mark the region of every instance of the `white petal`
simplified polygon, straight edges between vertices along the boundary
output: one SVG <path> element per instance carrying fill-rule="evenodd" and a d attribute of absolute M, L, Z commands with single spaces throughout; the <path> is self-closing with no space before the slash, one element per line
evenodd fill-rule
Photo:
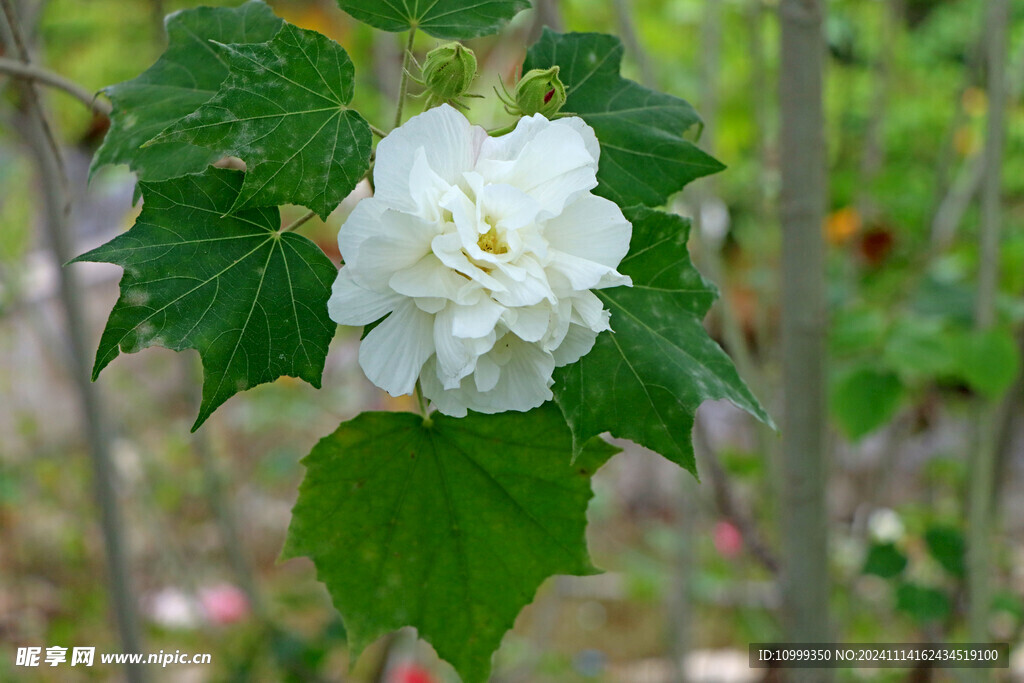
<path fill-rule="evenodd" d="M 415 297 L 414 301 L 417 307 L 422 311 L 431 314 L 436 314 L 445 308 L 449 302 L 447 299 L 435 297 Z"/>
<path fill-rule="evenodd" d="M 553 292 L 546 282 L 531 276 L 525 277 L 523 281 L 517 282 L 500 271 L 496 271 L 492 274 L 494 279 L 501 284 L 501 290 L 493 292 L 493 298 L 499 303 L 508 307 L 532 306 L 542 301 L 555 299 Z"/>
<path fill-rule="evenodd" d="M 588 327 L 572 324 L 561 344 L 552 352 L 556 367 L 560 367 L 575 362 L 591 351 L 594 345 L 598 333 Z"/>
<path fill-rule="evenodd" d="M 505 344 L 509 359 L 501 369 L 500 379 L 491 391 L 484 393 L 473 391 L 475 401 L 467 407 L 478 412 L 491 413 L 502 412 L 507 410 L 526 411 L 536 407 L 553 397 L 550 388 L 552 382 L 551 375 L 554 368 L 554 361 L 551 355 L 540 350 L 537 345 L 524 342 L 510 334 L 497 342 L 496 346 Z M 468 383 L 464 380 L 463 387 Z"/>
<path fill-rule="evenodd" d="M 474 293 L 482 290 L 480 285 L 461 276 L 441 262 L 434 253 L 429 253 L 411 266 L 395 273 L 389 280 L 389 286 L 397 292 L 410 297 L 433 297 L 446 299 L 462 303 L 469 303 L 475 298 Z"/>
<path fill-rule="evenodd" d="M 478 198 L 478 203 L 481 207 L 484 215 L 495 219 L 499 228 L 506 230 L 517 230 L 523 227 L 534 223 L 541 208 L 538 202 L 529 195 L 518 188 L 507 184 L 494 183 L 485 186 Z"/>
<path fill-rule="evenodd" d="M 436 227 L 413 215 L 389 209 L 382 214 L 378 223 L 377 234 L 367 239 L 360 245 L 356 258 L 352 261 L 346 260 L 346 264 L 352 267 L 352 279 L 365 287 L 377 290 L 383 290 L 392 276 L 398 271 L 412 266 L 430 251 L 430 244 L 437 231 Z"/>
<path fill-rule="evenodd" d="M 427 158 L 425 149 L 421 147 L 416 151 L 409 179 L 410 196 L 417 208 L 416 214 L 431 222 L 437 222 L 441 216 L 439 203 L 441 199 L 450 189 L 451 185 L 443 180 L 432 168 Z"/>
<path fill-rule="evenodd" d="M 420 378 L 423 395 L 443 414 L 455 417 L 465 417 L 467 413 L 466 403 L 463 399 L 459 389 L 446 391 L 438 377 L 437 362 L 436 356 L 432 356 L 425 364 Z"/>
<path fill-rule="evenodd" d="M 563 213 L 545 222 L 544 235 L 552 248 L 615 269 L 628 252 L 632 228 L 616 204 L 604 198 L 586 193 L 564 208 Z"/>
<path fill-rule="evenodd" d="M 528 342 L 535 342 L 541 340 L 549 328 L 553 310 L 550 304 L 544 303 L 533 306 L 507 309 L 508 315 L 504 319 L 510 330 L 520 338 Z"/>
<path fill-rule="evenodd" d="M 524 342 L 511 334 L 506 334 L 489 353 L 478 359 L 478 366 L 491 362 L 500 367 L 499 379 L 490 390 L 480 391 L 474 376 L 464 378 L 457 388 L 445 390 L 438 379 L 426 367 L 422 381 L 424 395 L 432 401 L 442 413 L 458 417 L 465 415 L 467 409 L 485 413 L 496 413 L 508 410 L 527 411 L 552 398 L 550 387 L 552 383 L 551 374 L 554 368 L 554 361 L 551 355 L 542 351 L 537 345 Z M 481 379 L 481 386 L 487 386 L 493 379 L 493 368 L 488 367 Z"/>
<path fill-rule="evenodd" d="M 558 119 L 553 122 L 556 126 L 566 126 L 571 128 L 577 132 L 581 137 L 588 152 L 593 158 L 595 162 L 599 162 L 600 156 L 600 144 L 594 131 L 581 117 L 567 117 Z"/>
<path fill-rule="evenodd" d="M 450 233 L 436 236 L 431 244 L 431 249 L 443 264 L 461 273 L 490 290 L 495 291 L 504 291 L 507 287 L 502 283 L 469 261 L 461 246 L 461 240 L 458 234 Z"/>
<path fill-rule="evenodd" d="M 353 262 L 357 257 L 359 247 L 365 240 L 379 233 L 379 222 L 381 216 L 388 206 L 372 197 L 360 200 L 341 228 L 338 235 L 339 249 L 346 263 Z"/>
<path fill-rule="evenodd" d="M 437 376 L 446 390 L 458 387 L 461 379 L 472 372 L 476 363 L 476 356 L 471 354 L 470 348 L 452 334 L 452 330 L 455 305 L 449 305 L 437 314 L 435 319 L 433 331 L 437 362 Z"/>
<path fill-rule="evenodd" d="M 574 290 L 587 290 L 595 287 L 604 280 L 624 285 L 627 279 L 619 274 L 611 267 L 607 266 L 560 251 L 552 250 L 549 255 L 548 272 L 554 270 L 565 276 Z"/>
<path fill-rule="evenodd" d="M 351 280 L 350 267 L 342 267 L 332 287 L 332 293 L 328 303 L 329 316 L 338 324 L 355 326 L 368 324 L 382 317 L 391 311 L 405 298 L 390 291 L 380 293 L 362 287 Z"/>
<path fill-rule="evenodd" d="M 496 385 L 500 378 L 501 368 L 485 354 L 478 358 L 476 368 L 474 372 L 474 381 L 476 390 L 481 393 L 491 391 Z"/>
<path fill-rule="evenodd" d="M 412 392 L 425 361 L 434 353 L 433 332 L 433 316 L 420 311 L 411 301 L 407 300 L 398 305 L 387 319 L 372 330 L 360 344 L 359 353 L 360 365 L 370 381 L 393 396 L 408 394 Z"/>
<path fill-rule="evenodd" d="M 391 206 L 412 211 L 417 208 L 410 187 L 410 175 L 418 149 L 422 148 L 431 167 L 441 179 L 449 184 L 456 184 L 464 171 L 473 167 L 481 145 L 487 137 L 485 129 L 470 124 L 466 117 L 448 105 L 442 105 L 414 117 L 391 133 L 378 144 L 374 172 L 375 196 Z"/>
<path fill-rule="evenodd" d="M 515 131 L 500 138 L 490 138 L 483 143 L 476 169 L 492 182 L 506 183 L 517 187 L 533 197 L 551 215 L 558 215 L 567 203 L 596 186 L 597 159 L 578 129 L 574 126 L 548 121 L 539 115 L 521 118 Z"/>
<path fill-rule="evenodd" d="M 454 336 L 462 338 L 479 338 L 485 336 L 493 331 L 505 308 L 497 303 L 487 296 L 481 296 L 477 302 L 471 305 L 453 305 L 449 307 L 453 310 L 453 323 L 450 331 Z"/>
<path fill-rule="evenodd" d="M 608 324 L 609 318 L 609 312 L 604 310 L 602 302 L 596 295 L 589 291 L 582 291 L 571 299 L 573 311 L 573 322 L 584 325 L 597 332 L 610 328 Z"/>

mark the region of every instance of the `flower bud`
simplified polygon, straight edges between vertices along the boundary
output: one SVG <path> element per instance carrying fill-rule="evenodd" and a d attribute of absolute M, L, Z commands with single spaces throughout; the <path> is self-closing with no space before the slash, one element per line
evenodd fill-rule
<path fill-rule="evenodd" d="M 472 50 L 457 42 L 450 42 L 428 52 L 422 68 L 423 81 L 430 93 L 430 100 L 439 103 L 454 100 L 466 94 L 476 75 L 477 69 L 477 60 Z"/>
<path fill-rule="evenodd" d="M 550 119 L 557 114 L 566 101 L 566 92 L 565 87 L 558 77 L 560 67 L 556 65 L 548 69 L 534 69 L 526 73 L 518 82 L 515 89 L 515 102 L 522 115 L 527 116 L 539 113 Z"/>

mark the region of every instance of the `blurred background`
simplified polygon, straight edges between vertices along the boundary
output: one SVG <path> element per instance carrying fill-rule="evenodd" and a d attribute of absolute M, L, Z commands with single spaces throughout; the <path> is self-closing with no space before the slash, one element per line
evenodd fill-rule
<path fill-rule="evenodd" d="M 827 527 L 832 637 L 843 642 L 967 641 L 968 474 L 980 439 L 992 445 L 992 487 L 986 527 L 993 541 L 983 625 L 992 639 L 1011 643 L 1012 669 L 986 673 L 982 680 L 1024 680 L 1024 415 L 1020 355 L 1024 281 L 1024 3 L 1011 1 L 1005 25 L 1006 61 L 998 82 L 984 52 L 994 36 L 985 0 L 827 0 L 824 98 L 829 184 L 825 222 L 828 324 Z M 61 282 L 44 225 L 47 191 L 30 153 L 13 80 L 0 76 L 0 680 L 122 680 L 114 666 L 16 668 L 17 646 L 95 645 L 98 652 L 124 652 L 114 618 L 117 601 L 136 609 L 138 651 L 210 652 L 212 665 L 151 667 L 142 674 L 153 681 L 327 681 L 425 683 L 458 679 L 407 631 L 380 640 L 349 673 L 345 629 L 308 560 L 277 561 L 303 470 L 298 462 L 319 438 L 364 409 L 412 409 L 371 386 L 355 363 L 359 330 L 340 329 L 319 391 L 287 378 L 232 398 L 193 436 L 201 374 L 197 355 L 155 348 L 119 357 L 90 388 L 76 384 L 69 348 L 84 339 L 89 364 L 117 290 L 120 268 L 104 264 L 75 264 L 72 329 L 63 311 Z M 595 477 L 589 540 L 601 577 L 550 579 L 520 618 L 496 657 L 493 681 L 748 682 L 784 679 L 747 667 L 747 643 L 780 640 L 779 437 L 727 404 L 704 404 L 694 435 L 701 481 L 631 443 Z M 769 410 L 778 416 L 784 389 L 780 376 L 779 295 L 779 20 L 772 0 L 536 0 L 502 35 L 471 41 L 483 69 L 475 91 L 489 96 L 500 77 L 509 84 L 539 28 L 616 33 L 626 43 L 625 75 L 690 101 L 706 120 L 700 145 L 728 165 L 726 172 L 694 183 L 670 207 L 695 220 L 692 257 L 723 294 L 706 323 Z M 163 52 L 162 15 L 200 3 L 171 0 L 23 0 L 18 4 L 37 62 L 91 91 L 137 76 Z M 61 92 L 45 89 L 40 93 L 65 159 L 71 210 L 69 256 L 93 248 L 132 225 L 134 177 L 123 167 L 103 169 L 86 185 L 88 162 L 109 123 Z M 268 0 L 282 18 L 333 37 L 352 55 L 358 73 L 354 107 L 379 126 L 392 118 L 404 38 L 358 25 L 328 0 Z M 992 134 L 988 103 L 996 86 L 1007 103 L 1002 129 L 1001 235 L 996 266 L 978 257 L 986 139 Z M 956 672 L 901 669 L 835 671 L 841 681 L 958 681 Z M 998 267 L 995 325 L 979 331 L 974 322 L 979 267 Z M 328 220 L 302 229 L 336 260 L 336 232 L 356 199 L 350 197 Z M 474 101 L 471 118 L 488 128 L 509 122 L 495 97 Z M 113 591 L 107 578 L 111 561 L 128 569 Z M 104 542 L 102 519 L 120 538 L 113 555 Z M 438 42 L 424 35 L 416 40 L 419 55 Z M 97 448 L 109 454 L 109 468 L 89 454 Z M 302 215 L 301 207 L 284 207 L 285 222 Z M 94 428 L 82 426 L 86 404 Z"/>

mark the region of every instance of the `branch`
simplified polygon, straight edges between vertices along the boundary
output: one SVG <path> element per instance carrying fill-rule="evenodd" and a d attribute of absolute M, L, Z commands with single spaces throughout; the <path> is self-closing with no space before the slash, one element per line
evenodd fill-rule
<path fill-rule="evenodd" d="M 53 72 L 33 64 L 6 58 L 0 56 L 0 72 L 8 74 L 15 77 L 29 80 L 61 90 L 77 99 L 95 113 L 109 116 L 111 112 L 111 105 L 92 94 L 77 84 Z"/>
<path fill-rule="evenodd" d="M 49 234 L 50 252 L 59 275 L 60 297 L 66 320 L 73 380 L 82 414 L 92 467 L 94 495 L 99 510 L 106 554 L 108 588 L 124 652 L 144 652 L 136 608 L 137 600 L 132 585 L 131 567 L 123 519 L 119 506 L 115 484 L 116 474 L 111 454 L 111 440 L 106 413 L 99 392 L 89 379 L 88 328 L 81 299 L 82 291 L 74 270 L 61 267 L 71 258 L 72 242 L 68 229 L 69 212 L 68 185 L 58 146 L 31 80 L 20 79 L 16 84 L 23 95 L 24 109 L 22 136 L 34 159 L 43 191 L 44 224 Z M 30 56 L 11 0 L 0 0 L 0 39 L 26 65 L 30 63 Z M 128 664 L 124 672 L 130 683 L 141 683 L 148 678 L 139 664 Z"/>
<path fill-rule="evenodd" d="M 703 460 L 709 471 L 715 504 L 720 514 L 737 528 L 751 554 L 773 575 L 777 575 L 779 570 L 779 562 L 775 555 L 762 538 L 752 520 L 740 510 L 727 475 L 709 441 L 703 422 L 699 418 L 694 425 L 694 445 L 702 452 Z"/>

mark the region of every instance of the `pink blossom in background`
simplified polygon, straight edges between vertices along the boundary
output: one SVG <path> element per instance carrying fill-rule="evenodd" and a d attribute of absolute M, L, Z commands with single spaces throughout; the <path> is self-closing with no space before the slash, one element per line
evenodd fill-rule
<path fill-rule="evenodd" d="M 220 584 L 199 590 L 199 597 L 202 608 L 207 620 L 211 623 L 218 625 L 226 625 L 240 621 L 249 615 L 250 607 L 248 599 L 244 592 L 234 585 L 228 584 Z"/>
<path fill-rule="evenodd" d="M 424 668 L 414 663 L 408 663 L 397 666 L 393 670 L 389 679 L 389 683 L 436 683 L 436 679 Z"/>
<path fill-rule="evenodd" d="M 743 540 L 742 535 L 739 530 L 732 522 L 722 520 L 716 523 L 714 529 L 713 534 L 714 546 L 721 556 L 732 559 L 738 556 L 743 551 Z"/>

